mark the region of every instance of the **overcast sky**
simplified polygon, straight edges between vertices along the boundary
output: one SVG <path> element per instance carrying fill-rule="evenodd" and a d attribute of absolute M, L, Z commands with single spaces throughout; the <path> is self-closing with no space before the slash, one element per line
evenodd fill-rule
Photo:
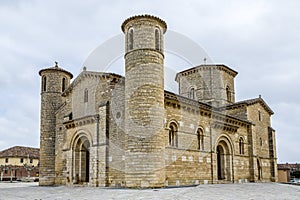
<path fill-rule="evenodd" d="M 79 74 L 85 61 L 92 51 L 100 45 L 114 36 L 122 33 L 120 26 L 125 19 L 131 16 L 145 13 L 155 15 L 166 21 L 168 29 L 184 35 L 201 46 L 215 63 L 222 63 L 239 72 L 235 84 L 237 101 L 256 97 L 260 94 L 276 114 L 272 118 L 272 126 L 276 131 L 278 162 L 300 162 L 299 150 L 300 132 L 300 95 L 299 91 L 300 81 L 300 1 L 296 0 L 277 1 L 261 0 L 228 1 L 206 0 L 150 0 L 104 0 L 66 1 L 56 0 L 46 1 L 22 0 L 18 1 L 0 0 L 0 113 L 0 150 L 16 145 L 39 147 L 40 79 L 38 73 L 40 69 L 54 65 L 54 61 L 58 61 L 60 66 L 72 72 L 75 76 Z M 120 70 L 122 74 L 123 65 Z"/>

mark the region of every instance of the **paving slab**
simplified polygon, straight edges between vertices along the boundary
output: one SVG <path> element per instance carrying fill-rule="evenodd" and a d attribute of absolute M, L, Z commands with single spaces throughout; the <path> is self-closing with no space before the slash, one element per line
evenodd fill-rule
<path fill-rule="evenodd" d="M 300 186 L 294 185 L 274 183 L 257 183 L 235 184 L 221 184 L 201 185 L 193 187 L 172 188 L 158 189 L 117 189 L 93 187 L 67 186 L 38 187 L 38 183 L 0 183 L 0 200 L 7 200 L 11 199 L 15 200 L 20 199 L 48 200 L 59 199 L 67 200 L 68 199 L 78 199 L 82 200 L 87 199 L 97 199 L 114 200 L 118 199 L 127 200 L 192 200 L 200 199 L 211 200 L 240 200 L 244 199 L 251 200 L 295 200 L 300 199 Z"/>

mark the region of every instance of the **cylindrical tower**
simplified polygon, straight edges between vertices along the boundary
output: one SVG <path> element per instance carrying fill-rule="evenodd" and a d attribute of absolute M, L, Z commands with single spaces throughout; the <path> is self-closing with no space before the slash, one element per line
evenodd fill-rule
<path fill-rule="evenodd" d="M 125 129 L 126 135 L 125 148 L 125 175 L 126 187 L 160 187 L 164 186 L 165 179 L 164 144 L 163 128 L 164 120 L 164 53 L 163 49 L 164 39 L 163 35 L 167 27 L 164 21 L 156 17 L 148 15 L 142 15 L 129 18 L 123 22 L 122 29 L 125 34 L 125 100 Z"/>
<path fill-rule="evenodd" d="M 58 108 L 62 105 L 63 101 L 62 92 L 68 87 L 71 80 L 73 76 L 70 72 L 66 71 L 59 67 L 56 62 L 55 66 L 49 68 L 43 69 L 38 72 L 41 77 L 41 103 L 40 126 L 40 153 L 39 176 L 39 185 L 44 186 L 49 185 L 53 185 L 55 182 L 55 149 L 56 127 L 56 116 L 55 114 Z"/>

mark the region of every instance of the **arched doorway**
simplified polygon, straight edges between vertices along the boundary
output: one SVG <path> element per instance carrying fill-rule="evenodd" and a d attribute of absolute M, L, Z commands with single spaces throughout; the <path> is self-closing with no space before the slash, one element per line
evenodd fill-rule
<path fill-rule="evenodd" d="M 258 177 L 259 182 L 262 178 L 262 172 L 261 165 L 259 159 L 257 159 L 257 163 Z"/>
<path fill-rule="evenodd" d="M 82 136 L 74 142 L 73 161 L 73 176 L 74 180 L 73 183 L 77 184 L 88 183 L 90 178 L 89 173 L 90 175 L 90 143 L 88 139 L 86 137 Z"/>
<path fill-rule="evenodd" d="M 217 157 L 217 179 L 220 180 L 228 181 L 232 181 L 232 152 L 231 150 L 229 141 L 226 139 L 222 140 L 220 140 L 218 144 L 216 149 Z"/>

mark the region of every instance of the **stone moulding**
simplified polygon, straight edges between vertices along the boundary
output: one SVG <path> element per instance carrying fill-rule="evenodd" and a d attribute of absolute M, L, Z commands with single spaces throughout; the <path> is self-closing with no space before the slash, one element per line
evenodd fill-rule
<path fill-rule="evenodd" d="M 79 127 L 87 124 L 91 124 L 96 122 L 99 117 L 99 115 L 97 114 L 95 115 L 86 116 L 84 117 L 72 120 L 67 121 L 63 123 L 67 129 L 73 128 L 75 127 Z"/>

